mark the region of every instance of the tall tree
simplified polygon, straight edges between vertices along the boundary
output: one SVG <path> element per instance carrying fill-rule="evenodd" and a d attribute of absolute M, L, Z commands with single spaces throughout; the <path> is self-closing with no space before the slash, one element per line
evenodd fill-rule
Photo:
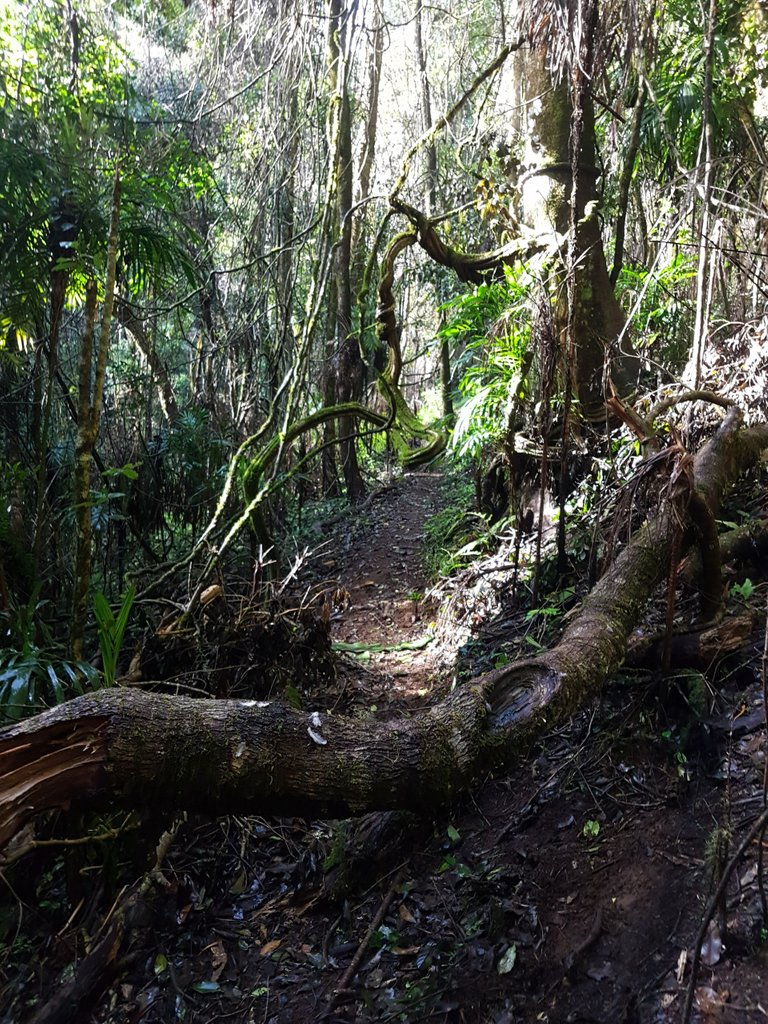
<path fill-rule="evenodd" d="M 78 393 L 78 426 L 75 450 L 74 499 L 77 528 L 77 541 L 74 577 L 72 622 L 70 642 L 74 660 L 83 660 L 83 643 L 87 612 L 92 560 L 91 502 L 91 477 L 92 461 L 98 435 L 103 402 L 115 292 L 120 205 L 120 170 L 115 172 L 107 256 L 107 266 L 102 315 L 95 364 L 93 346 L 97 308 L 97 285 L 91 278 L 86 285 L 85 325 L 81 344 Z"/>
<path fill-rule="evenodd" d="M 423 0 L 415 0 L 414 15 L 414 43 L 419 90 L 422 130 L 425 134 L 431 129 L 433 120 L 431 94 L 424 40 L 424 9 Z M 444 333 L 440 335 L 439 348 L 439 367 L 440 387 L 443 415 L 450 424 L 454 414 L 451 390 L 452 380 L 450 342 Z M 425 211 L 428 217 L 434 216 L 437 206 L 438 175 L 436 142 L 434 138 L 429 138 L 424 147 Z M 442 306 L 445 298 L 438 283 L 438 305 Z"/>
<path fill-rule="evenodd" d="M 591 419 L 604 417 L 607 381 L 611 375 L 620 391 L 631 382 L 634 360 L 627 354 L 628 342 L 622 338 L 622 350 L 615 348 L 627 322 L 608 275 L 603 245 L 593 100 L 587 83 L 594 64 L 591 38 L 597 30 L 597 0 L 575 0 L 568 8 L 571 22 L 580 29 L 569 66 L 558 66 L 554 38 L 541 35 L 540 24 L 531 12 L 523 26 L 531 40 L 518 81 L 521 89 L 519 101 L 523 117 L 522 133 L 525 143 L 518 181 L 523 221 L 541 238 L 551 237 L 553 247 L 565 253 L 567 266 L 558 273 L 554 302 L 555 328 L 563 355 L 561 365 L 567 367 L 563 383 L 578 398 L 582 415 Z"/>
<path fill-rule="evenodd" d="M 353 220 L 352 215 L 354 167 L 353 163 L 350 91 L 351 63 L 350 59 L 351 23 L 357 3 L 346 6 L 344 0 L 330 0 L 328 58 L 333 110 L 333 134 L 335 145 L 336 230 L 337 234 L 334 267 L 335 296 L 336 300 L 335 335 L 338 355 L 338 370 L 336 380 L 336 396 L 340 403 L 359 400 L 362 394 L 363 367 L 358 336 L 353 330 L 351 277 Z M 354 421 L 344 415 L 339 422 L 341 464 L 349 499 L 357 503 L 365 496 L 366 489 L 358 463 Z"/>

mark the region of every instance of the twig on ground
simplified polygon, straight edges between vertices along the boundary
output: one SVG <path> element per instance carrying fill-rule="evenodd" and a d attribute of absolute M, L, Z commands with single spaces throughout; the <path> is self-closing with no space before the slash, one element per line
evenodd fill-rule
<path fill-rule="evenodd" d="M 333 1009 L 338 998 L 348 990 L 362 962 L 372 935 L 381 924 L 402 882 L 404 872 L 401 868 L 384 897 L 351 962 L 345 971 L 337 987 L 330 998 L 327 1012 Z"/>

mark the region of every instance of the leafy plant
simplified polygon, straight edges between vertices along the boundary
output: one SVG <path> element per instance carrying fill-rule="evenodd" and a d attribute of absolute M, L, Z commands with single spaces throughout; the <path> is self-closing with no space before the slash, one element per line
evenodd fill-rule
<path fill-rule="evenodd" d="M 530 621 L 538 616 L 542 616 L 551 618 L 555 618 L 562 615 L 564 611 L 564 607 L 573 599 L 575 591 L 573 587 L 568 587 L 549 596 L 549 604 L 529 610 L 526 614 L 526 621 Z"/>
<path fill-rule="evenodd" d="M 503 282 L 481 283 L 471 292 L 458 296 L 441 308 L 453 314 L 439 333 L 439 338 L 462 342 L 465 349 L 459 363 L 459 369 L 464 371 L 458 385 L 462 400 L 457 412 L 451 447 L 456 455 L 475 457 L 487 446 L 506 432 L 516 404 L 526 393 L 526 358 L 530 333 L 529 294 L 532 278 L 528 268 L 506 268 Z"/>
<path fill-rule="evenodd" d="M 98 675 L 90 664 L 83 662 L 72 662 L 36 643 L 39 615 L 45 603 L 39 600 L 40 585 L 38 584 L 28 602 L 13 614 L 3 613 L 4 638 L 7 646 L 0 650 L 0 720 L 15 721 L 50 706 L 61 703 L 73 696 L 82 694 L 87 685 L 95 685 Z"/>
<path fill-rule="evenodd" d="M 750 578 L 746 578 L 742 583 L 735 583 L 731 586 L 730 591 L 731 595 L 747 602 L 754 592 L 754 586 Z"/>
<path fill-rule="evenodd" d="M 600 823 L 596 820 L 590 819 L 585 822 L 582 828 L 582 837 L 589 839 L 596 839 L 600 833 Z"/>
<path fill-rule="evenodd" d="M 445 485 L 449 488 L 446 506 L 426 521 L 424 529 L 425 535 L 424 560 L 428 574 L 433 578 L 449 574 L 469 561 L 472 553 L 470 549 L 476 542 L 478 527 L 485 524 L 483 518 L 470 510 L 474 497 L 472 485 L 467 480 L 455 479 Z"/>
<path fill-rule="evenodd" d="M 633 322 L 636 334 L 645 349 L 653 352 L 654 357 L 675 369 L 684 365 L 687 356 L 694 311 L 689 291 L 696 276 L 696 262 L 693 256 L 687 253 L 677 253 L 667 264 L 655 265 L 650 269 L 623 267 L 617 285 L 617 292 L 623 305 L 633 312 Z"/>
<path fill-rule="evenodd" d="M 97 622 L 99 642 L 102 657 L 104 682 L 108 686 L 114 686 L 118 664 L 126 627 L 135 596 L 135 587 L 131 586 L 125 593 L 117 616 L 114 615 L 106 598 L 100 591 L 94 595 L 94 612 Z"/>
<path fill-rule="evenodd" d="M 93 684 L 97 677 L 92 666 L 84 662 L 71 662 L 48 654 L 34 645 L 23 651 L 0 651 L 0 716 L 4 716 L 8 721 L 17 721 L 29 714 L 38 712 L 46 707 L 64 702 L 73 695 L 80 695 L 85 691 L 84 680 Z"/>

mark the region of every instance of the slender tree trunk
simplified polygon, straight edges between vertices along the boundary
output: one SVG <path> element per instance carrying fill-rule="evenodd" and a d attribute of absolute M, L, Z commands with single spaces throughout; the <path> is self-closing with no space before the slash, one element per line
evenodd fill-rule
<path fill-rule="evenodd" d="M 380 8 L 376 6 L 369 57 L 368 78 L 368 108 L 357 184 L 356 203 L 360 208 L 360 213 L 355 217 L 352 238 L 352 254 L 351 273 L 353 294 L 358 297 L 358 302 L 362 302 L 364 297 L 359 293 L 363 285 L 368 252 L 366 226 L 365 205 L 370 196 L 371 181 L 375 160 L 379 110 L 380 83 L 383 54 L 383 24 Z"/>
<path fill-rule="evenodd" d="M 337 424 L 335 420 L 329 420 L 323 426 L 323 450 L 321 456 L 322 490 L 324 497 L 336 498 L 341 495 L 335 454 L 337 435 Z M 337 392 L 337 356 L 332 323 L 328 332 L 328 340 L 325 346 L 322 377 L 323 389 L 323 405 L 327 407 L 334 405 Z M 332 284 L 329 289 L 333 307 L 333 318 L 335 318 L 335 289 Z"/>
<path fill-rule="evenodd" d="M 167 369 L 158 355 L 154 345 L 148 337 L 143 323 L 136 315 L 135 311 L 123 297 L 115 296 L 115 312 L 119 322 L 133 338 L 137 348 L 147 363 L 155 385 L 161 409 L 166 420 L 170 424 L 177 420 L 179 413 L 176 397 Z"/>
<path fill-rule="evenodd" d="M 334 266 L 336 293 L 336 343 L 339 354 L 336 397 L 338 402 L 358 401 L 362 395 L 363 366 L 357 337 L 352 328 L 352 303 L 351 268 L 353 170 L 351 132 L 351 112 L 349 90 L 349 63 L 347 51 L 347 23 L 352 15 L 341 0 L 330 0 L 329 23 L 329 75 L 332 86 L 336 121 L 335 182 L 336 187 L 337 239 Z M 354 503 L 365 497 L 366 489 L 358 463 L 354 421 L 345 417 L 339 421 L 340 454 L 348 498 Z"/>
<path fill-rule="evenodd" d="M 293 301 L 295 279 L 293 239 L 296 226 L 296 214 L 294 196 L 299 137 L 295 129 L 299 117 L 298 102 L 298 76 L 290 65 L 286 70 L 289 80 L 287 87 L 289 91 L 285 101 L 287 109 L 286 127 L 288 134 L 288 142 L 282 157 L 283 166 L 282 179 L 276 204 L 277 230 L 276 234 L 280 251 L 277 267 L 276 293 L 279 319 L 280 355 L 280 376 L 293 360 L 295 339 L 294 334 Z"/>
<path fill-rule="evenodd" d="M 616 224 L 613 260 L 610 276 L 612 286 L 616 286 L 624 261 L 626 220 L 629 204 L 630 191 L 639 149 L 643 114 L 645 109 L 647 94 L 646 83 L 642 81 L 639 88 L 634 110 L 630 135 L 619 185 L 618 210 Z"/>
<path fill-rule="evenodd" d="M 97 300 L 96 283 L 92 280 L 88 283 L 86 299 L 86 323 L 81 345 L 79 376 L 78 426 L 75 454 L 75 485 L 74 502 L 76 511 L 77 537 L 70 644 L 74 660 L 82 660 L 84 634 L 88 610 L 92 555 L 90 474 L 99 427 L 104 391 L 115 290 L 120 201 L 120 176 L 117 170 L 114 182 L 108 249 L 106 282 L 93 384 L 91 391 L 91 376 Z"/>
<path fill-rule="evenodd" d="M 423 0 L 415 0 L 414 19 L 414 41 L 419 85 L 422 131 L 426 133 L 432 125 L 432 113 L 431 96 L 423 37 Z M 453 419 L 454 413 L 452 397 L 452 385 L 450 346 L 448 339 L 441 336 L 438 356 L 442 407 L 443 415 L 449 424 Z M 430 137 L 424 148 L 425 202 L 425 211 L 428 218 L 435 214 L 438 179 L 437 174 L 437 149 L 435 139 Z M 441 285 L 442 278 L 438 278 L 436 288 L 438 304 L 441 307 L 445 299 Z"/>
<path fill-rule="evenodd" d="M 33 432 L 36 443 L 37 473 L 36 490 L 35 530 L 33 545 L 33 572 L 35 580 L 42 576 L 43 553 L 48 535 L 48 514 L 46 494 L 48 481 L 47 474 L 50 436 L 53 413 L 53 394 L 58 368 L 58 352 L 61 321 L 69 276 L 68 271 L 54 270 L 51 279 L 51 315 L 47 349 L 47 375 L 44 388 L 42 370 L 38 370 L 39 375 L 36 382 L 36 409 L 42 409 L 42 415 L 38 413 L 37 428 Z"/>
<path fill-rule="evenodd" d="M 376 258 L 377 244 L 371 241 L 370 221 L 367 202 L 370 196 L 371 182 L 375 160 L 378 123 L 381 73 L 384 45 L 384 29 L 381 11 L 377 1 L 375 8 L 374 21 L 368 54 L 368 105 L 357 185 L 356 200 L 357 211 L 354 220 L 352 242 L 351 269 L 352 289 L 357 305 L 361 357 L 363 358 L 363 387 L 369 378 L 369 371 L 375 362 L 376 338 L 372 322 L 373 305 L 370 290 L 373 264 Z"/>
<path fill-rule="evenodd" d="M 701 217 L 699 229 L 696 305 L 692 351 L 686 375 L 692 387 L 700 387 L 702 372 L 702 362 L 709 320 L 709 264 L 711 205 L 712 193 L 715 180 L 714 147 L 714 131 L 712 105 L 714 51 L 714 39 L 717 21 L 717 0 L 710 0 L 707 27 L 703 43 L 704 84 L 702 106 L 702 143 L 704 166 L 701 200 Z"/>

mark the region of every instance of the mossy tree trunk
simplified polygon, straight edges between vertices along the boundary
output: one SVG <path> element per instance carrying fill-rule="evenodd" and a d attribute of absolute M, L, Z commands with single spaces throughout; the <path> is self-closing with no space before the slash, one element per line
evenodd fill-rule
<path fill-rule="evenodd" d="M 577 226 L 569 259 L 573 291 L 570 331 L 573 341 L 571 379 L 583 413 L 588 419 L 604 416 L 606 364 L 610 358 L 611 375 L 619 390 L 628 386 L 636 364 L 625 338 L 620 352 L 615 346 L 627 322 L 614 293 L 605 260 L 599 213 L 598 170 L 596 159 L 594 108 L 588 89 L 582 93 L 580 132 L 573 133 L 573 104 L 567 77 L 555 83 L 550 75 L 545 48 L 537 47 L 527 51 L 517 78 L 525 149 L 518 183 L 523 221 L 541 238 L 561 236 L 563 249 L 573 222 Z M 557 332 L 565 348 L 568 313 L 564 274 L 560 272 L 553 282 L 555 292 L 553 304 Z M 574 140 L 578 139 L 579 153 L 572 153 Z"/>
<path fill-rule="evenodd" d="M 218 813 L 237 812 L 342 816 L 374 809 L 414 808 L 427 813 L 469 788 L 490 765 L 503 766 L 532 741 L 598 691 L 622 663 L 629 633 L 640 619 L 642 609 L 667 571 L 670 550 L 679 527 L 679 511 L 663 506 L 657 517 L 639 530 L 583 604 L 553 650 L 477 678 L 417 718 L 363 721 L 324 713 L 318 716 L 296 711 L 278 702 L 198 700 L 116 689 L 81 697 L 0 733 L 0 849 L 16 837 L 8 856 L 19 855 L 31 839 L 32 818 L 43 810 L 102 797 L 132 806 L 182 808 Z M 768 425 L 739 431 L 737 414 L 732 410 L 721 429 L 695 459 L 696 488 L 715 515 L 724 491 L 768 444 Z M 683 548 L 694 540 L 690 528 L 683 538 Z"/>
<path fill-rule="evenodd" d="M 349 81 L 350 69 L 347 50 L 347 23 L 351 17 L 351 10 L 347 9 L 343 0 L 330 0 L 328 61 L 330 81 L 334 90 L 333 98 L 336 145 L 334 178 L 336 191 L 337 236 L 334 267 L 336 298 L 336 341 L 338 353 L 338 372 L 336 378 L 336 399 L 341 404 L 362 399 L 363 365 L 357 336 L 352 327 L 352 293 L 351 270 L 353 175 Z M 348 498 L 353 502 L 359 502 L 365 495 L 366 489 L 358 463 L 354 420 L 342 417 L 338 425 L 341 462 Z"/>

